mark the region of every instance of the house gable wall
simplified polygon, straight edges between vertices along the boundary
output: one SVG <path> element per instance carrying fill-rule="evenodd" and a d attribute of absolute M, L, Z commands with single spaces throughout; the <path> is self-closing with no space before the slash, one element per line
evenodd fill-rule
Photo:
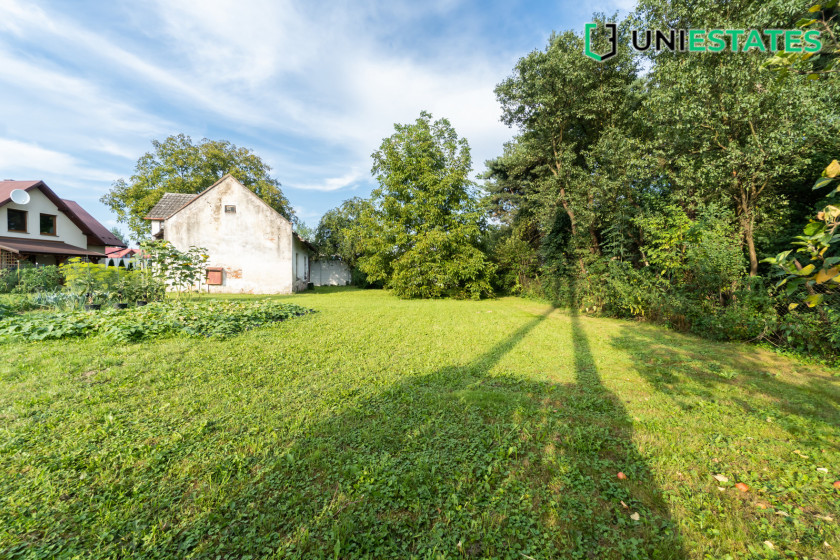
<path fill-rule="evenodd" d="M 60 241 L 76 247 L 88 248 L 88 239 L 81 229 L 72 222 L 68 216 L 58 209 L 54 203 L 37 188 L 33 188 L 28 191 L 31 200 L 25 206 L 10 202 L 0 207 L 0 236 L 19 238 L 29 240 Z M 27 233 L 21 233 L 8 230 L 8 224 L 7 215 L 8 209 L 27 211 Z M 40 213 L 56 215 L 56 235 L 40 235 L 40 217 Z"/>
<path fill-rule="evenodd" d="M 223 284 L 209 287 L 209 291 L 217 293 L 251 293 L 260 294 L 291 293 L 294 289 L 292 226 L 289 222 L 232 177 L 227 177 L 166 220 L 164 227 L 164 238 L 172 243 L 178 250 L 185 251 L 192 245 L 207 249 L 209 258 L 206 266 L 223 268 Z M 235 206 L 235 213 L 225 213 L 225 206 Z"/>

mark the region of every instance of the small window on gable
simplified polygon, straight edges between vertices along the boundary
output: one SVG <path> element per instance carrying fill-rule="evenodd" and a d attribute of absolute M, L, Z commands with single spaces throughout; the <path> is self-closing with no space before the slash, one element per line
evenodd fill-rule
<path fill-rule="evenodd" d="M 56 235 L 56 216 L 47 214 L 40 214 L 40 235 L 48 235 L 52 236 Z"/>
<path fill-rule="evenodd" d="M 235 214 L 236 212 L 236 206 L 234 205 L 225 205 L 225 213 L 228 214 Z"/>
<path fill-rule="evenodd" d="M 14 209 L 8 209 L 7 214 L 7 227 L 8 231 L 26 233 L 27 231 L 27 213 L 28 212 Z"/>

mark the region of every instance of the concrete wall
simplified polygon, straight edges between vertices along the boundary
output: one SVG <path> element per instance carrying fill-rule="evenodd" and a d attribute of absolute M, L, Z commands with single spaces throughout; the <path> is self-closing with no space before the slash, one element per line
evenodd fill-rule
<path fill-rule="evenodd" d="M 337 260 L 317 260 L 312 262 L 311 267 L 311 282 L 316 286 L 332 285 L 333 286 L 343 286 L 348 284 L 352 279 L 350 270 L 344 262 Z"/>
<path fill-rule="evenodd" d="M 210 293 L 249 293 L 260 294 L 291 293 L 294 287 L 292 227 L 290 223 L 232 177 L 228 177 L 204 193 L 167 220 L 164 226 L 164 238 L 172 243 L 178 250 L 185 251 L 192 245 L 206 248 L 209 256 L 207 267 L 223 267 L 223 285 L 209 287 Z M 236 213 L 225 213 L 225 205 L 236 206 Z"/>
<path fill-rule="evenodd" d="M 28 191 L 31 201 L 25 205 L 20 205 L 10 202 L 0 208 L 0 236 L 18 238 L 30 240 L 39 240 L 60 241 L 81 248 L 87 248 L 87 236 L 37 188 Z M 7 210 L 11 209 L 27 211 L 27 233 L 8 232 Z M 56 235 L 40 235 L 40 213 L 56 215 Z"/>

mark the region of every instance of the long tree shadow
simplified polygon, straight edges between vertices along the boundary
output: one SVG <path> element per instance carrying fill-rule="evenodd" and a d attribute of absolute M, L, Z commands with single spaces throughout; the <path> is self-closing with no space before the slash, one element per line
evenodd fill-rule
<path fill-rule="evenodd" d="M 779 417 L 776 422 L 800 441 L 811 443 L 814 447 L 830 447 L 840 449 L 837 438 L 840 427 L 840 383 L 826 372 L 813 372 L 809 375 L 786 376 L 779 370 L 782 359 L 765 353 L 721 352 L 718 344 L 714 355 L 708 352 L 710 342 L 666 332 L 635 328 L 627 328 L 611 343 L 632 357 L 635 368 L 652 387 L 668 397 L 684 410 L 693 410 L 700 402 L 711 403 L 726 399 L 746 414 L 763 422 L 771 414 Z"/>
<path fill-rule="evenodd" d="M 572 383 L 537 382 L 516 375 L 490 372 L 498 362 L 555 311 L 549 308 L 467 365 L 443 367 L 430 374 L 412 377 L 343 413 L 310 426 L 290 447 L 253 459 L 245 474 L 225 482 L 224 495 L 234 497 L 191 518 L 150 547 L 139 540 L 126 544 L 126 551 L 207 557 L 392 558 L 684 558 L 681 539 L 651 472 L 634 445 L 632 425 L 619 399 L 603 386 L 586 335 L 574 310 L 571 315 L 570 325 L 576 381 Z M 219 463 L 218 472 L 225 473 L 228 465 Z"/>

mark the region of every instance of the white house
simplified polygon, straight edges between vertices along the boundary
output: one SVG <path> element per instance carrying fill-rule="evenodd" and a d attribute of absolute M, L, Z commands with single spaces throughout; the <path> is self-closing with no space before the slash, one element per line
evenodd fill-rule
<path fill-rule="evenodd" d="M 294 233 L 290 222 L 232 176 L 227 175 L 199 194 L 166 193 L 145 218 L 152 222 L 152 236 L 169 241 L 179 250 L 184 251 L 193 246 L 207 248 L 208 259 L 206 280 L 209 292 L 266 294 L 287 293 L 305 290 L 310 282 L 321 286 L 321 268 L 319 264 L 317 279 L 312 276 L 313 247 Z"/>
<path fill-rule="evenodd" d="M 43 181 L 0 181 L 0 268 L 14 267 L 23 262 L 39 265 L 53 265 L 60 264 L 70 257 L 82 257 L 96 262 L 105 257 L 105 246 L 125 247 L 125 244 L 75 202 L 58 197 Z M 22 191 L 26 194 L 18 192 L 13 200 L 12 193 L 16 191 Z"/>

